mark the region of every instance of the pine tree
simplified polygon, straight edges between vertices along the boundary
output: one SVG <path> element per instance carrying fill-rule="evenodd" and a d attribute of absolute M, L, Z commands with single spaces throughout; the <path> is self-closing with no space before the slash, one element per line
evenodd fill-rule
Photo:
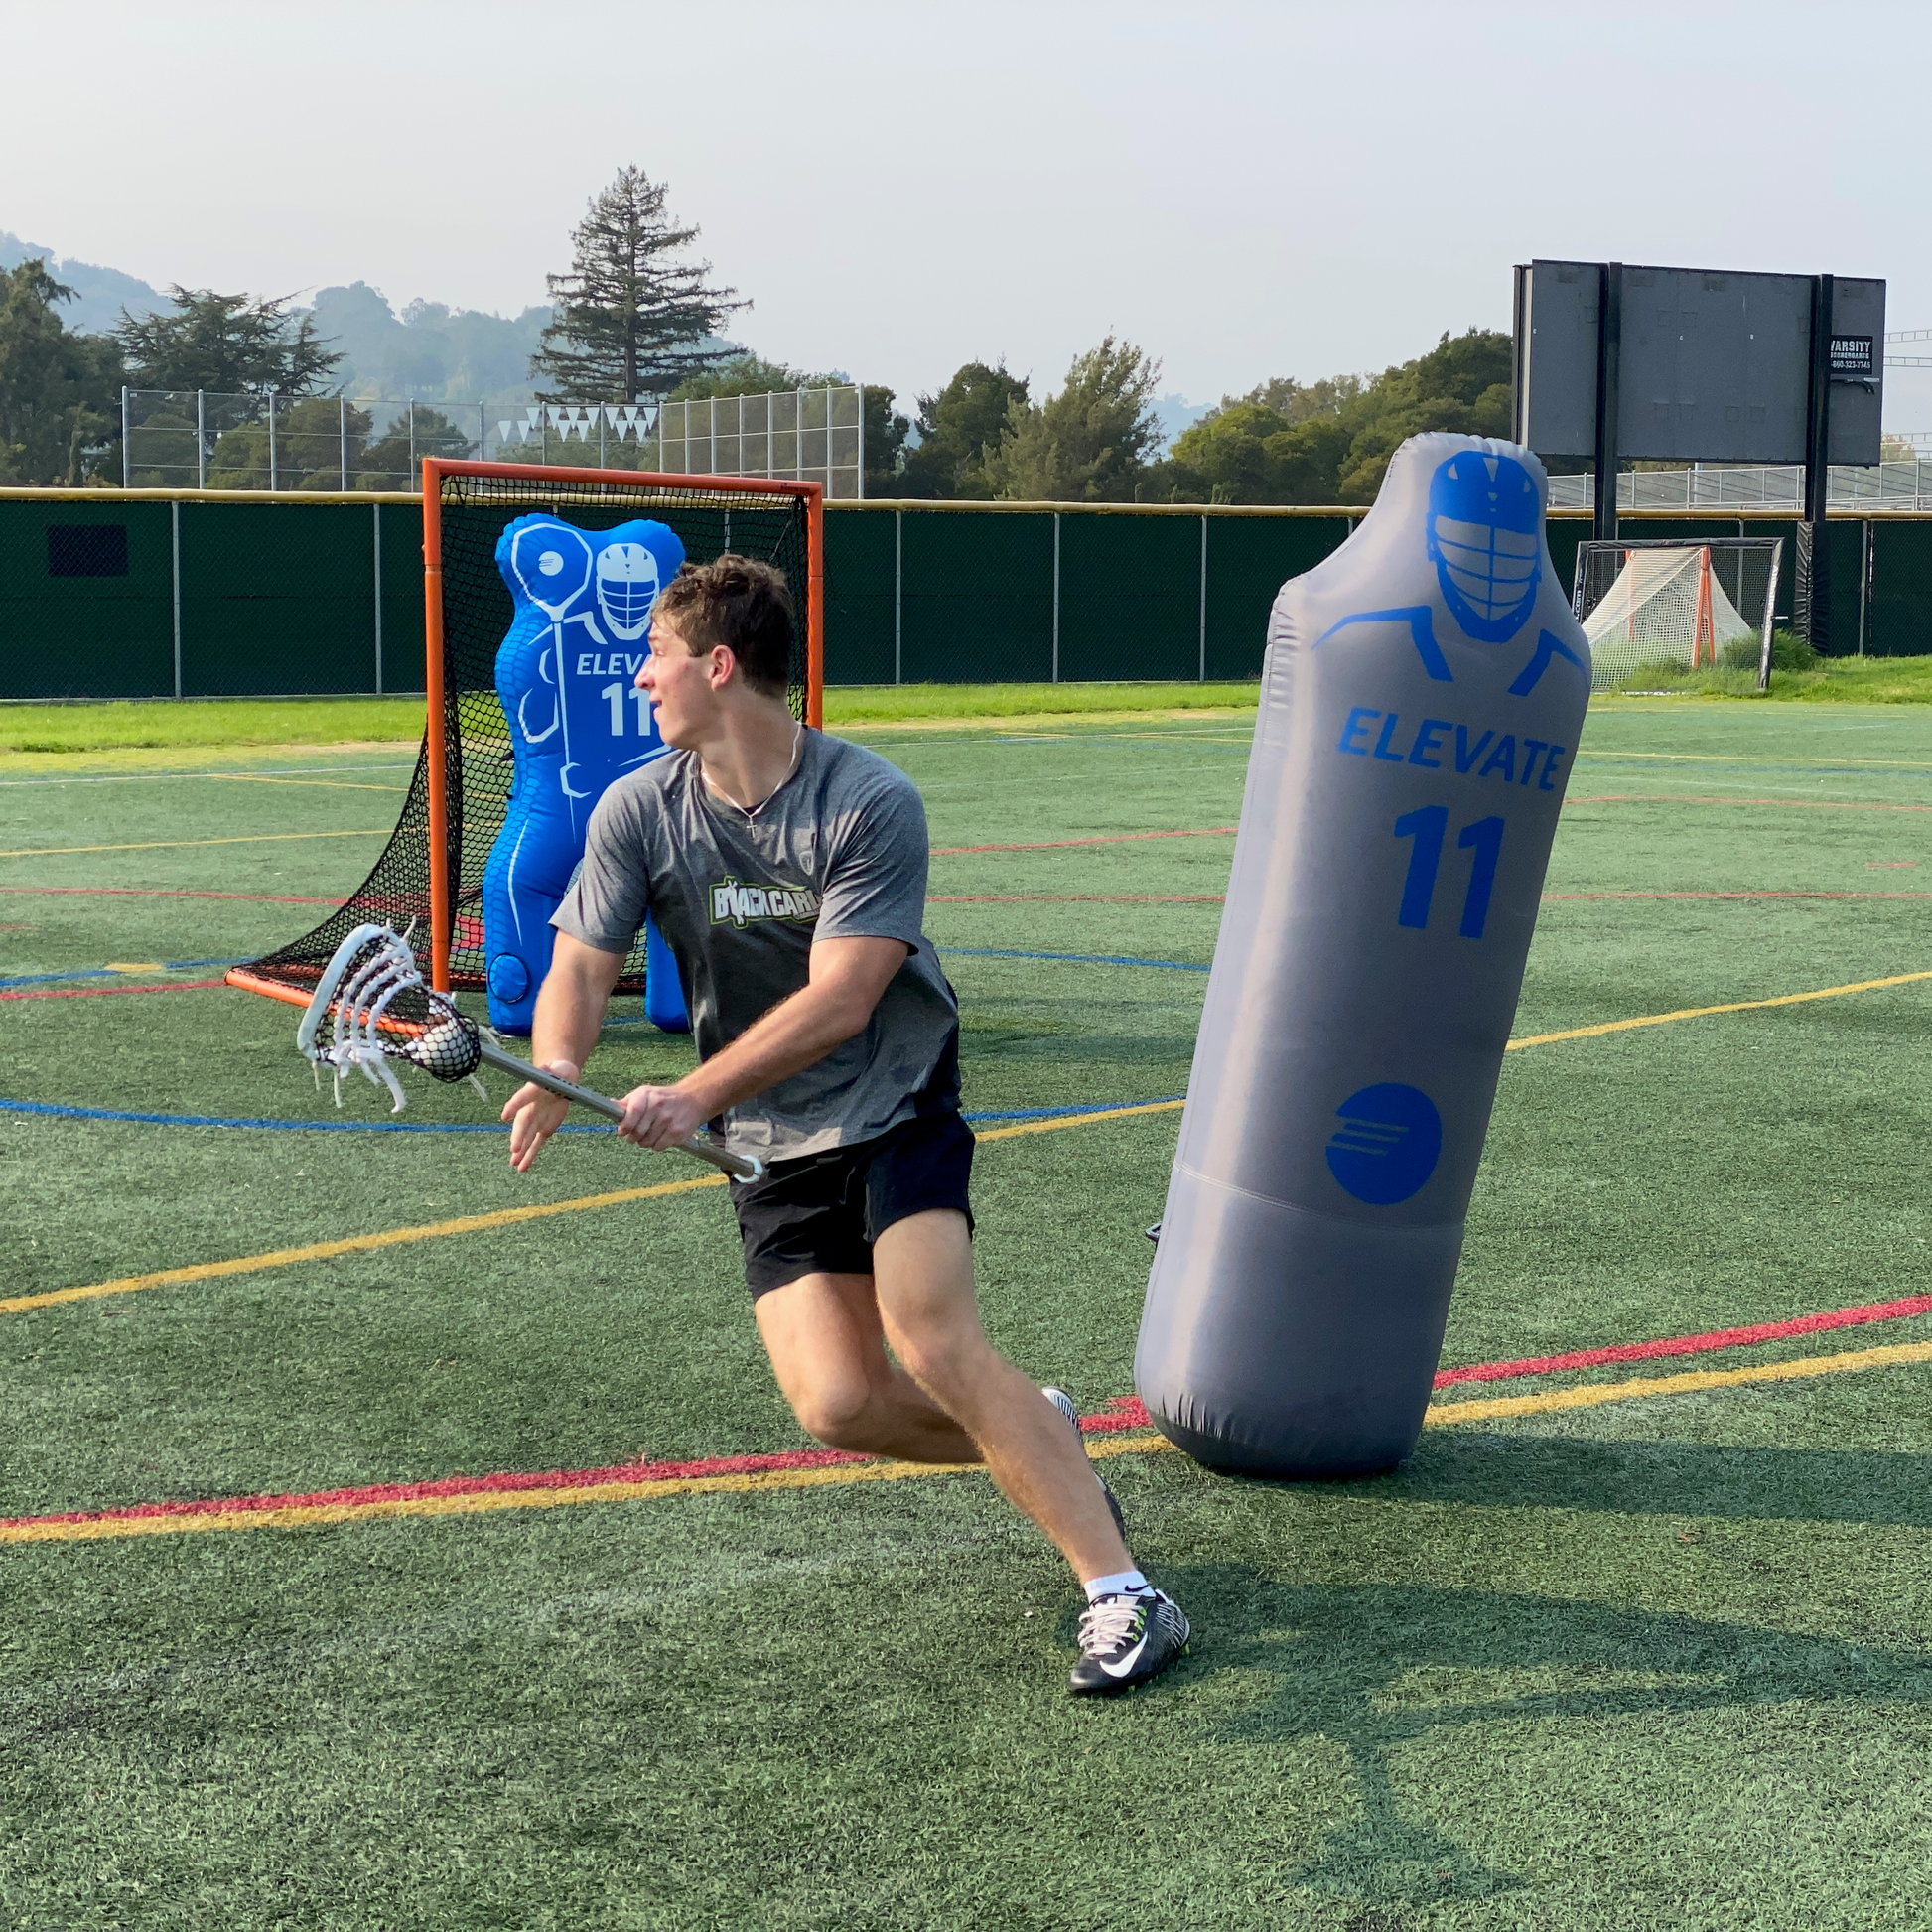
<path fill-rule="evenodd" d="M 285 395 L 315 394 L 344 356 L 329 349 L 317 334 L 312 315 L 289 312 L 292 298 L 259 299 L 175 286 L 171 291 L 173 311 L 136 317 L 125 312 L 113 333 L 127 361 L 133 386 L 150 389 L 230 393 L 275 390 Z"/>
<path fill-rule="evenodd" d="M 686 376 L 713 364 L 731 351 L 703 345 L 732 313 L 750 306 L 731 289 L 708 286 L 709 262 L 675 259 L 700 233 L 696 226 L 679 226 L 665 210 L 667 187 L 652 183 L 640 168 L 627 167 L 592 202 L 585 220 L 574 230 L 571 272 L 546 278 L 559 313 L 531 363 L 532 376 L 553 385 L 540 401 L 636 403 L 641 397 L 661 397 Z"/>

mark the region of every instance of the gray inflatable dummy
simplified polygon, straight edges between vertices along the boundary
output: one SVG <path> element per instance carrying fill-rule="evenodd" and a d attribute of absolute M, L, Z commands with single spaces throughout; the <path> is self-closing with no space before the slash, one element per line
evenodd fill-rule
<path fill-rule="evenodd" d="M 1553 573 L 1543 530 L 1548 479 L 1531 452 L 1501 441 L 1430 434 L 1399 449 L 1372 511 L 1341 549 L 1282 590 L 1272 613 L 1257 726 L 1226 902 L 1137 1351 L 1136 1385 L 1158 1428 L 1204 1463 L 1271 1476 L 1339 1476 L 1392 1466 L 1415 1446 L 1432 1389 L 1470 1197 L 1561 804 L 1589 690 L 1588 647 Z"/>

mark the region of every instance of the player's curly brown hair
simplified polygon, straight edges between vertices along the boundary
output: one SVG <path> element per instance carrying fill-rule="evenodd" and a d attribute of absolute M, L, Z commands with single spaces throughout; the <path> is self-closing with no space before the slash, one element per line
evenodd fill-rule
<path fill-rule="evenodd" d="M 695 655 L 723 644 L 732 650 L 748 686 L 763 695 L 783 698 L 788 688 L 794 618 L 792 598 L 783 574 L 766 563 L 727 552 L 707 564 L 686 564 L 659 595 L 653 613 L 677 631 Z"/>

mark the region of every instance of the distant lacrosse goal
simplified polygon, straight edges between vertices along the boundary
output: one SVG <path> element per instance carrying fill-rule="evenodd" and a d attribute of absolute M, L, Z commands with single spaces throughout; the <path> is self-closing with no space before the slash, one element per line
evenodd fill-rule
<path fill-rule="evenodd" d="M 1768 684 L 1782 538 L 1713 538 L 1587 541 L 1578 548 L 1572 605 L 1592 647 L 1592 686 L 1603 689 L 1623 684 L 1653 665 L 1660 674 L 1719 666 L 1755 671 L 1759 690 Z"/>

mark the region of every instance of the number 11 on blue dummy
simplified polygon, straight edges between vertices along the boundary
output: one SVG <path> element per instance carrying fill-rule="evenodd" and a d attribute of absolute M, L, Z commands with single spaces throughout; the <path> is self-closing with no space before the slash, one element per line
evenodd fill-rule
<path fill-rule="evenodd" d="M 1427 928 L 1449 816 L 1445 806 L 1428 806 L 1406 813 L 1394 822 L 1393 836 L 1413 842 L 1397 917 L 1401 926 L 1417 929 Z M 1478 940 L 1483 936 L 1506 823 L 1501 816 L 1490 816 L 1463 827 L 1456 844 L 1473 854 L 1458 931 L 1461 937 Z"/>
<path fill-rule="evenodd" d="M 611 682 L 599 694 L 610 706 L 612 736 L 621 738 L 624 734 L 623 701 L 626 687 L 619 682 Z M 649 737 L 652 723 L 647 693 L 633 684 L 627 688 L 636 712 L 636 732 L 639 737 Z"/>

